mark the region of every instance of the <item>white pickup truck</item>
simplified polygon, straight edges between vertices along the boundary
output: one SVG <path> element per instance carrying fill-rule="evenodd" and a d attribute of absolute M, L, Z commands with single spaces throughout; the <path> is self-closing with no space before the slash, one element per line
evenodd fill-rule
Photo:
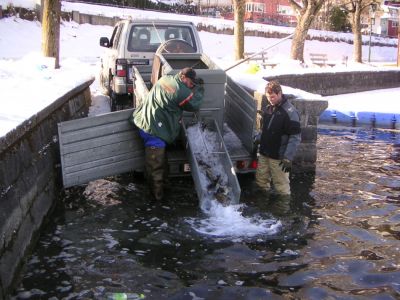
<path fill-rule="evenodd" d="M 203 52 L 200 39 L 195 25 L 191 22 L 174 20 L 145 20 L 123 20 L 118 22 L 115 26 L 112 33 L 111 38 L 105 37 L 100 38 L 100 45 L 107 48 L 101 60 L 100 83 L 104 93 L 108 94 L 110 98 L 111 111 L 119 110 L 123 108 L 132 107 L 132 97 L 134 89 L 134 84 L 132 76 L 132 66 L 137 67 L 145 81 L 149 81 L 152 69 L 154 54 L 161 44 L 172 39 L 181 41 L 183 45 L 191 46 L 192 52 L 199 53 Z"/>

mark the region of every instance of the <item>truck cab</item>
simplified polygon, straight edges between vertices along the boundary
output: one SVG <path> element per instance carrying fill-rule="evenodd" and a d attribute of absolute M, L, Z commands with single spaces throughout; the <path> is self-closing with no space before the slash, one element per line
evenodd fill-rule
<path fill-rule="evenodd" d="M 117 23 L 114 28 L 111 37 L 100 37 L 100 46 L 107 48 L 101 60 L 100 77 L 100 84 L 104 93 L 110 95 L 110 101 L 111 111 L 132 107 L 132 102 L 134 91 L 134 82 L 132 72 L 132 66 L 136 67 L 141 74 L 145 82 L 150 82 L 155 52 L 163 42 L 170 40 L 180 40 L 182 44 L 187 44 L 193 53 L 202 53 L 203 51 L 198 33 L 195 26 L 192 22 L 172 20 L 123 20 Z"/>

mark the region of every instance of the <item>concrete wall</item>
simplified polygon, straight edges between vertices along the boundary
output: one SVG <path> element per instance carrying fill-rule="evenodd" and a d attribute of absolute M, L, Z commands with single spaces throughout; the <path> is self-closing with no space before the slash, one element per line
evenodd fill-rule
<path fill-rule="evenodd" d="M 371 90 L 400 87 L 400 70 L 388 70 L 386 71 L 368 71 L 346 72 L 322 73 L 300 74 L 293 74 L 274 76 L 264 77 L 267 81 L 273 80 L 277 80 L 280 84 L 304 90 L 308 92 L 319 94 L 325 96 L 366 91 Z"/>
<path fill-rule="evenodd" d="M 122 18 L 116 17 L 109 17 L 98 15 L 92 15 L 81 13 L 77 11 L 72 11 L 72 20 L 80 24 L 88 23 L 94 25 L 104 25 L 115 26 L 113 25 Z M 268 31 L 250 30 L 249 29 L 245 30 L 245 36 L 253 36 L 269 38 L 278 38 L 278 39 L 286 37 L 288 34 L 272 31 L 273 32 Z M 199 23 L 198 22 L 197 27 L 198 31 L 205 31 L 213 33 L 233 35 L 234 33 L 233 28 L 221 28 L 217 26 L 210 25 Z M 317 36 L 307 35 L 307 40 L 316 40 L 324 42 L 343 42 L 352 44 L 353 43 L 352 39 L 349 39 L 345 37 L 341 38 L 334 38 L 322 36 Z M 372 41 L 371 46 L 381 46 L 396 47 L 396 45 L 390 44 L 386 44 Z M 361 44 L 367 45 L 370 42 L 365 41 Z M 69 19 L 64 12 L 62 17 Z"/>
<path fill-rule="evenodd" d="M 120 19 L 121 18 L 115 17 L 109 17 L 97 15 L 94 15 L 84 14 L 77 11 L 73 11 L 72 14 L 72 20 L 79 24 L 84 24 L 86 23 L 94 25 L 103 25 L 114 26 Z"/>
<path fill-rule="evenodd" d="M 89 86 L 95 79 L 91 79 L 69 92 L 29 119 L 0 139 L 0 273 L 0 300 L 5 298 L 26 255 L 34 243 L 44 219 L 54 206 L 61 184 L 60 159 L 58 142 L 57 123 L 63 121 L 82 117 L 87 115 L 91 100 Z"/>

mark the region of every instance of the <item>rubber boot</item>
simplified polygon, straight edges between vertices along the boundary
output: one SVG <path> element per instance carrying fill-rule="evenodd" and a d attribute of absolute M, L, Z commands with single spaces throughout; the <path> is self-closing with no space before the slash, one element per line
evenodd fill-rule
<path fill-rule="evenodd" d="M 164 179 L 166 159 L 165 154 L 165 148 L 145 147 L 145 157 L 146 173 L 147 179 L 149 183 L 151 191 L 155 199 L 155 200 L 159 201 L 163 199 L 164 195 Z"/>

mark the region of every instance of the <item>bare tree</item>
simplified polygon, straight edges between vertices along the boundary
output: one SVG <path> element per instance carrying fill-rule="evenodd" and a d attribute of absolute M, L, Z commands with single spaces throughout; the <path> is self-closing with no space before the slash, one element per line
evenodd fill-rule
<path fill-rule="evenodd" d="M 354 44 L 353 57 L 354 61 L 357 62 L 362 63 L 362 46 L 361 23 L 361 15 L 363 11 L 372 5 L 377 5 L 376 1 L 366 0 L 352 0 L 346 1 L 343 5 L 344 9 L 349 13 L 351 26 L 352 28 Z"/>
<path fill-rule="evenodd" d="M 291 6 L 297 15 L 297 26 L 296 26 L 292 42 L 290 55 L 291 59 L 299 60 L 304 62 L 304 47 L 307 36 L 307 33 L 312 23 L 323 4 L 327 0 L 301 0 L 301 2 L 296 2 L 296 0 L 289 0 Z"/>
<path fill-rule="evenodd" d="M 235 45 L 234 50 L 235 60 L 243 59 L 244 55 L 244 26 L 245 4 L 245 0 L 233 0 L 234 10 L 234 19 L 235 23 L 234 32 L 234 37 Z"/>
<path fill-rule="evenodd" d="M 59 68 L 59 53 L 60 31 L 60 23 L 61 5 L 60 0 L 44 0 L 43 3 L 42 33 L 42 52 L 44 56 L 49 57 L 55 57 L 55 68 Z"/>

